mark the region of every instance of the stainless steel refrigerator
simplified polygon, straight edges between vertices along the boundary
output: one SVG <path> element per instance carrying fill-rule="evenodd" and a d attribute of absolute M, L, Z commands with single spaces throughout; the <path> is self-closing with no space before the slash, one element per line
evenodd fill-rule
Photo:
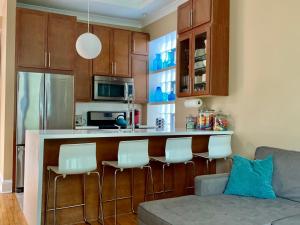
<path fill-rule="evenodd" d="M 17 79 L 17 116 L 16 139 L 16 191 L 22 191 L 24 184 L 24 157 L 26 153 L 25 150 L 25 130 L 31 130 L 58 129 L 73 129 L 74 101 L 74 79 L 72 75 L 47 74 L 31 72 L 18 72 Z"/>

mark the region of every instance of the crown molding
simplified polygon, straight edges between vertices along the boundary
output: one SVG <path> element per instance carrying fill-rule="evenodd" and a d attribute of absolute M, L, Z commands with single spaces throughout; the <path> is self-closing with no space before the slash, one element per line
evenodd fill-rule
<path fill-rule="evenodd" d="M 142 19 L 141 24 L 142 22 L 142 27 L 144 27 L 162 18 L 163 17 L 168 15 L 173 12 L 177 10 L 178 6 L 179 6 L 184 3 L 188 1 L 189 0 L 175 0 L 174 2 L 164 7 L 149 14 L 144 18 Z"/>
<path fill-rule="evenodd" d="M 113 17 L 105 16 L 97 14 L 90 14 L 90 20 L 91 22 L 111 25 L 131 27 L 140 29 L 160 19 L 165 16 L 166 16 L 175 11 L 176 11 L 178 6 L 184 3 L 189 0 L 175 0 L 174 2 L 166 6 L 147 15 L 147 16 L 140 20 Z M 65 15 L 76 16 L 79 21 L 87 21 L 87 13 L 80 12 L 46 7 L 33 5 L 22 3 L 17 3 L 17 7 L 25 8 L 53 13 L 63 14 Z M 153 0 L 147 0 L 151 2 Z"/>
<path fill-rule="evenodd" d="M 90 14 L 90 22 L 105 24 L 112 25 L 123 26 L 137 28 L 142 28 L 142 22 L 138 20 L 120 18 L 114 17 L 104 16 L 96 14 Z M 18 7 L 30 9 L 42 11 L 53 13 L 68 15 L 72 16 L 76 16 L 79 21 L 87 21 L 87 13 L 59 9 L 33 5 L 21 3 L 17 3 Z"/>

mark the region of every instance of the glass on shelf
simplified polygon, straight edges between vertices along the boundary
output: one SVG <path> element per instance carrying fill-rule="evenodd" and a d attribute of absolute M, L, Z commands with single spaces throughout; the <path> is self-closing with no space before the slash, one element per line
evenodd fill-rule
<path fill-rule="evenodd" d="M 149 77 L 149 103 L 165 103 L 176 100 L 175 88 L 176 90 L 176 83 L 175 78 L 176 80 L 176 72 L 175 68 L 170 70 L 163 71 L 156 73 L 150 74 Z"/>
<path fill-rule="evenodd" d="M 179 91 L 180 93 L 184 93 L 189 92 L 190 72 L 189 64 L 190 59 L 189 55 L 190 51 L 190 43 L 189 39 L 185 39 L 179 42 L 179 55 L 180 59 L 179 74 L 180 80 Z"/>
<path fill-rule="evenodd" d="M 207 43 L 207 33 L 205 32 L 203 33 L 197 34 L 195 38 L 195 44 L 194 65 L 194 78 L 193 91 L 196 92 L 205 92 L 207 87 L 206 81 L 207 81 L 206 77 L 207 67 L 206 69 L 207 61 L 207 47 L 206 49 Z"/>

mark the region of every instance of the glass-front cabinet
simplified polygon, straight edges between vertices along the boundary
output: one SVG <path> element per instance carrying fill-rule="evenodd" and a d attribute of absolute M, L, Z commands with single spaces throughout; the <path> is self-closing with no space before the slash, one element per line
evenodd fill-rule
<path fill-rule="evenodd" d="M 192 47 L 192 34 L 193 33 L 189 32 L 187 33 L 182 35 L 178 38 L 177 45 L 177 95 L 180 97 L 190 96 L 191 94 L 191 83 L 192 77 L 191 78 L 192 69 L 191 71 L 192 66 L 191 57 L 190 58 Z"/>
<path fill-rule="evenodd" d="M 210 53 L 210 32 L 209 27 L 202 26 L 194 30 L 193 35 L 193 48 L 191 56 L 192 58 L 192 95 L 200 95 L 209 94 L 209 69 L 210 57 L 209 59 Z"/>
<path fill-rule="evenodd" d="M 230 0 L 190 0 L 189 3 L 193 2 L 192 7 L 185 3 L 178 7 L 178 28 L 177 47 L 177 97 L 227 96 L 229 92 L 229 10 Z M 190 16 L 192 26 L 187 29 L 182 29 L 183 25 L 184 13 L 188 8 L 192 10 Z"/>

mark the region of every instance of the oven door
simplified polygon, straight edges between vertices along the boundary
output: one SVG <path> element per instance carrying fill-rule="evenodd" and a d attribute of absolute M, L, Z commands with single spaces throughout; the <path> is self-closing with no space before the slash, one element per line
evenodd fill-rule
<path fill-rule="evenodd" d="M 94 80 L 94 100 L 106 100 L 121 101 L 125 101 L 127 98 L 127 90 L 126 83 L 125 83 L 121 81 L 111 81 L 113 80 L 108 81 L 100 80 L 102 81 L 96 80 Z"/>

